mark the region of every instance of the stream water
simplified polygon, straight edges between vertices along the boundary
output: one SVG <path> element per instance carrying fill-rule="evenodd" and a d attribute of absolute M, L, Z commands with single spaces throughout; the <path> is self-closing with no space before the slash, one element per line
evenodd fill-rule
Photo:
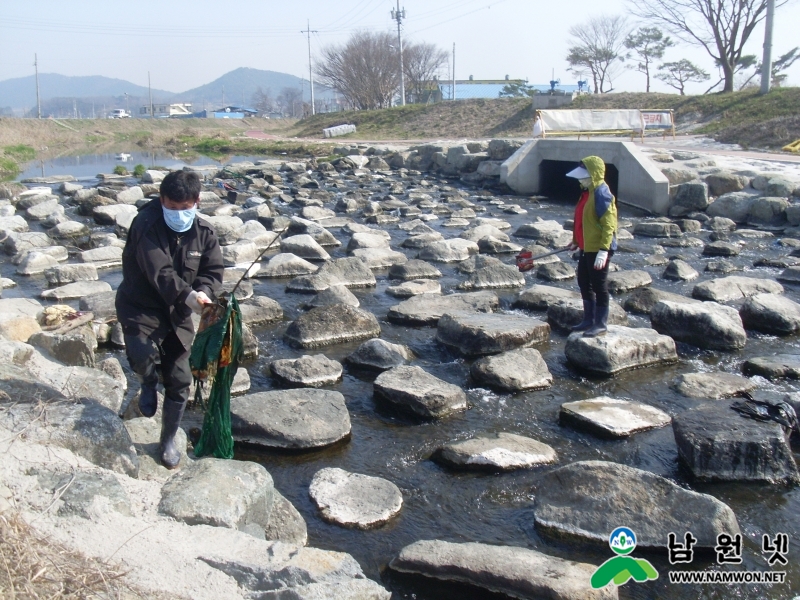
<path fill-rule="evenodd" d="M 353 290 L 363 307 L 377 315 L 385 341 L 409 345 L 418 358 L 413 362 L 438 377 L 466 389 L 470 410 L 433 423 L 411 423 L 377 410 L 372 395 L 372 375 L 346 370 L 342 382 L 330 387 L 345 395 L 352 422 L 352 439 L 328 449 L 297 454 L 281 452 L 238 453 L 236 458 L 254 460 L 268 468 L 278 490 L 296 506 L 308 523 L 309 545 L 353 554 L 369 577 L 381 580 L 400 598 L 435 599 L 447 597 L 441 588 L 390 576 L 385 566 L 406 545 L 421 539 L 482 542 L 534 548 L 550 555 L 599 564 L 611 556 L 609 549 L 584 547 L 540 537 L 533 525 L 533 504 L 539 480 L 551 467 L 500 474 L 452 471 L 429 460 L 438 445 L 486 432 L 506 431 L 535 438 L 556 448 L 559 466 L 581 460 L 610 460 L 653 472 L 694 490 L 707 493 L 732 506 L 742 529 L 744 544 L 742 569 L 768 570 L 761 548 L 761 534 L 787 533 L 790 538 L 788 580 L 784 585 L 670 585 L 666 552 L 648 557 L 661 575 L 655 582 L 620 587 L 620 598 L 688 598 L 729 599 L 792 598 L 800 593 L 800 490 L 796 487 L 732 484 L 693 484 L 680 465 L 671 426 L 639 434 L 622 441 L 608 441 L 558 425 L 561 403 L 604 395 L 645 402 L 674 415 L 699 403 L 673 391 L 668 383 L 681 373 L 720 370 L 740 374 L 742 362 L 749 357 L 781 353 L 800 353 L 798 337 L 780 338 L 748 332 L 748 343 L 742 351 L 727 353 L 705 351 L 679 344 L 680 362 L 671 366 L 631 371 L 609 379 L 589 379 L 568 367 L 564 354 L 566 335 L 554 330 L 548 343 L 538 346 L 555 380 L 551 389 L 508 395 L 481 388 L 469 379 L 470 362 L 434 342 L 435 328 L 399 326 L 386 321 L 387 310 L 399 301 L 384 292 L 389 283 L 386 271 L 378 271 L 376 289 Z M 405 504 L 397 519 L 373 531 L 349 530 L 323 521 L 309 497 L 308 486 L 315 472 L 327 466 L 389 479 L 401 488 Z M 273 297 L 286 311 L 283 323 L 255 329 L 261 349 L 258 358 L 243 364 L 251 376 L 251 392 L 273 389 L 273 381 L 262 373 L 269 360 L 303 355 L 283 342 L 282 334 L 308 296 L 285 292 L 286 280 L 252 279 L 255 294 Z M 695 283 L 709 278 L 701 248 L 667 249 L 667 255 L 680 255 L 701 273 L 700 280 L 677 284 L 660 278 L 663 267 L 648 267 L 644 261 L 658 241 L 644 238 L 624 242 L 612 261 L 622 268 L 648 270 L 654 287 L 689 296 Z M 487 210 L 478 216 L 498 216 L 513 225 L 509 232 L 537 217 L 562 221 L 571 217 L 573 204 L 567 201 L 499 198 L 527 209 L 528 215 L 509 215 L 477 195 L 469 199 Z M 774 278 L 780 270 L 752 267 L 755 258 L 784 256 L 789 251 L 772 238 L 749 241 L 740 256 L 730 260 L 754 276 Z M 114 168 L 113 154 L 102 157 L 80 157 L 73 166 L 56 160 L 46 164 L 47 174 L 72 174 L 82 179 Z M 43 277 L 19 278 L 9 261 L 0 262 L 0 275 L 18 280 L 20 286 L 4 291 L 4 297 L 35 296 L 47 285 Z M 445 294 L 464 278 L 451 265 L 437 265 L 444 275 L 440 281 Z M 321 348 L 326 357 L 342 361 L 359 343 Z M 390 181 L 353 181 L 347 185 L 386 194 Z M 794 382 L 771 383 L 758 378 L 758 387 L 778 392 L 800 389 Z M 504 310 L 510 309 L 519 289 L 498 290 Z M 436 187 L 460 185 L 431 176 L 426 191 L 436 197 Z M 345 256 L 347 236 L 336 228 L 331 230 L 344 245 L 331 251 L 333 257 Z M 551 284 L 529 274 L 526 281 L 577 290 L 575 281 Z M 406 233 L 389 225 L 393 248 L 399 250 Z M 101 278 L 115 287 L 121 278 L 119 270 L 101 271 Z M 689 568 L 715 567 L 713 557 L 699 557 Z M 449 238 L 462 230 L 442 227 L 440 220 L 428 223 Z M 488 595 L 462 588 L 450 596 L 484 598 Z M 631 327 L 649 327 L 649 319 L 629 314 Z M 100 231 L 106 230 L 68 208 L 68 214 Z M 153 157 L 153 164 L 180 166 L 166 155 Z M 621 206 L 621 221 L 642 217 Z M 800 290 L 786 286 L 786 296 L 800 302 Z M 135 156 L 128 164 L 146 163 L 149 155 Z M 40 176 L 33 164 L 21 177 Z M 104 351 L 118 357 L 127 370 L 124 352 Z M 186 426 L 201 422 L 198 414 L 188 416 Z M 709 231 L 693 234 L 707 241 Z M 637 523 L 620 523 L 635 530 Z"/>

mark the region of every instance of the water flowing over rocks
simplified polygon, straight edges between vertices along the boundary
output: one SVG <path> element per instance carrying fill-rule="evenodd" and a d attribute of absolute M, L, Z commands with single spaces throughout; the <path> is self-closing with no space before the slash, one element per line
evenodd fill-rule
<path fill-rule="evenodd" d="M 342 394 L 333 391 L 310 389 L 291 389 L 293 390 L 259 392 L 231 399 L 231 423 L 234 440 L 240 443 L 269 448 L 280 448 L 296 450 L 318 448 L 331 445 L 348 437 L 351 429 L 350 418 Z"/>
<path fill-rule="evenodd" d="M 543 321 L 522 315 L 491 313 L 454 313 L 446 313 L 438 320 L 436 340 L 467 356 L 479 356 L 498 353 L 543 342 L 549 338 L 550 326 Z"/>
<path fill-rule="evenodd" d="M 670 416 L 660 410 L 645 404 L 606 397 L 600 397 L 591 399 L 566 403 L 561 405 L 560 416 L 561 424 L 568 424 L 578 429 L 586 430 L 601 437 L 612 438 L 620 438 L 627 437 L 634 433 L 668 425 L 671 421 Z"/>
<path fill-rule="evenodd" d="M 529 468 L 552 463 L 558 459 L 554 449 L 548 445 L 531 438 L 505 432 L 494 434 L 484 434 L 465 440 L 447 444 L 437 449 L 433 457 L 436 461 L 455 468 L 477 470 L 491 470 L 508 471 Z"/>
<path fill-rule="evenodd" d="M 626 370 L 674 362 L 678 360 L 675 344 L 671 337 L 659 334 L 655 329 L 637 328 L 609 325 L 607 335 L 591 338 L 583 337 L 581 332 L 570 334 L 565 349 L 566 359 L 577 369 L 603 375 L 613 375 Z"/>
<path fill-rule="evenodd" d="M 344 526 L 367 530 L 379 527 L 398 514 L 401 509 L 403 500 L 399 488 L 389 481 L 381 478 L 347 472 L 338 468 L 325 468 L 315 473 L 309 488 L 309 493 L 325 520 Z"/>
<path fill-rule="evenodd" d="M 711 496 L 683 489 L 667 479 L 644 470 L 605 461 L 580 461 L 551 471 L 541 479 L 536 489 L 534 516 L 537 530 L 551 537 L 579 543 L 592 543 L 604 546 L 608 543 L 608 534 L 621 523 L 636 523 L 637 549 L 662 551 L 669 532 L 690 531 L 697 539 L 696 548 L 713 548 L 717 543 L 717 535 L 724 533 L 732 536 L 740 532 L 739 525 L 733 511 L 725 504 Z"/>
<path fill-rule="evenodd" d="M 441 380 L 417 366 L 398 366 L 383 372 L 375 380 L 373 386 L 375 398 L 397 410 L 424 419 L 436 419 L 467 408 L 467 400 L 464 391 L 459 387 Z"/>
<path fill-rule="evenodd" d="M 695 479 L 702 481 L 753 481 L 773 483 L 778 482 L 799 482 L 800 478 L 787 437 L 781 425 L 773 421 L 760 421 L 745 417 L 731 409 L 727 400 L 712 404 L 705 404 L 676 415 L 673 426 L 680 459 L 688 467 Z"/>

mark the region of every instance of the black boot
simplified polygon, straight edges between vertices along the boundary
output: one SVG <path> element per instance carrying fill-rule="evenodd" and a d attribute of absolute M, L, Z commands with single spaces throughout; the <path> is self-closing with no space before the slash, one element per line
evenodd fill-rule
<path fill-rule="evenodd" d="M 152 417 L 156 414 L 158 405 L 157 390 L 157 380 L 152 383 L 142 383 L 141 386 L 139 400 L 138 404 L 139 410 L 144 417 Z"/>
<path fill-rule="evenodd" d="M 184 402 L 177 402 L 165 399 L 162 412 L 162 427 L 160 441 L 161 462 L 167 469 L 173 469 L 177 467 L 180 462 L 181 454 L 176 444 L 175 439 L 182 417 L 186 403 Z"/>
<path fill-rule="evenodd" d="M 609 305 L 604 306 L 596 306 L 595 313 L 594 325 L 583 333 L 583 337 L 595 337 L 605 335 L 607 332 L 607 322 L 609 311 Z"/>
<path fill-rule="evenodd" d="M 581 323 L 572 327 L 570 331 L 577 332 L 586 331 L 587 329 L 591 328 L 594 323 L 595 309 L 595 302 L 590 300 L 583 300 L 584 315 Z"/>

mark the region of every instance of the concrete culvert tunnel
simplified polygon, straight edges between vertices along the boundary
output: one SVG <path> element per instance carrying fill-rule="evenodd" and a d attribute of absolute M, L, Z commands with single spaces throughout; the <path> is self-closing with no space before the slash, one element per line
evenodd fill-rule
<path fill-rule="evenodd" d="M 555 199 L 571 201 L 575 201 L 579 198 L 581 191 L 580 184 L 576 179 L 565 176 L 579 164 L 576 162 L 545 159 L 539 165 L 539 179 L 540 185 L 539 194 Z M 618 192 L 619 170 L 612 164 L 606 164 L 605 180 L 615 197 Z"/>
<path fill-rule="evenodd" d="M 600 157 L 606 164 L 606 181 L 619 202 L 640 208 L 655 214 L 666 214 L 669 208 L 669 182 L 660 169 L 631 142 L 582 140 L 540 139 L 527 142 L 501 165 L 501 180 L 517 193 L 526 195 L 539 194 L 554 198 L 574 201 L 580 196 L 579 182 L 565 176 L 584 158 L 593 155 Z"/>

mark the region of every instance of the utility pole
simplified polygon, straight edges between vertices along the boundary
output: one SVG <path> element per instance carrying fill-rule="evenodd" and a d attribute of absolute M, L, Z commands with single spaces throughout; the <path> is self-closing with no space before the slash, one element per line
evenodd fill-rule
<path fill-rule="evenodd" d="M 774 22 L 775 0 L 767 0 L 767 10 L 765 24 L 765 36 L 763 48 L 762 68 L 760 90 L 760 94 L 765 94 L 769 92 L 771 83 L 772 59 L 771 55 L 772 51 L 773 26 Z"/>
<path fill-rule="evenodd" d="M 37 118 L 41 120 L 41 111 L 40 94 L 38 72 L 38 58 L 35 52 L 35 62 L 34 62 L 36 78 L 36 85 L 37 107 Z"/>
<path fill-rule="evenodd" d="M 309 67 L 310 86 L 311 108 L 311 114 L 314 115 L 315 113 L 315 106 L 314 89 L 313 78 L 312 61 L 311 54 L 310 33 L 317 33 L 317 30 L 310 30 L 310 20 L 307 20 L 307 29 L 300 32 L 303 33 L 307 33 L 308 37 L 308 45 Z"/>
<path fill-rule="evenodd" d="M 223 109 L 225 106 L 225 96 L 224 83 L 222 86 L 222 103 Z"/>
<path fill-rule="evenodd" d="M 456 46 L 454 42 L 453 47 L 453 60 L 452 83 L 452 100 L 456 100 L 456 86 L 455 63 L 455 48 Z"/>
<path fill-rule="evenodd" d="M 405 93 L 404 78 L 403 51 L 401 28 L 402 19 L 406 17 L 405 9 L 400 10 L 399 0 L 397 0 L 397 9 L 392 9 L 391 14 L 392 19 L 397 21 L 398 39 L 399 62 L 400 66 L 400 85 L 401 105 L 406 105 Z"/>
<path fill-rule="evenodd" d="M 125 93 L 126 107 L 126 113 L 130 114 L 128 96 L 129 96 L 128 93 Z"/>
<path fill-rule="evenodd" d="M 149 102 L 149 110 L 150 118 L 153 118 L 154 116 L 152 96 L 151 82 L 150 73 L 148 70 L 148 80 Z"/>

